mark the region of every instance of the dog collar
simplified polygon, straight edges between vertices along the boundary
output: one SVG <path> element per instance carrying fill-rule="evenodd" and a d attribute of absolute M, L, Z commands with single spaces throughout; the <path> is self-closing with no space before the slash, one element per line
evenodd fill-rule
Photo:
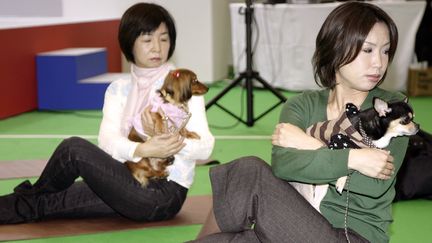
<path fill-rule="evenodd" d="M 178 107 L 183 110 L 187 113 L 190 113 L 188 108 L 187 105 L 183 104 L 184 103 L 179 104 L 174 101 L 172 97 L 168 94 L 167 94 L 165 90 L 159 90 L 160 93 L 163 98 L 171 104 Z"/>
<path fill-rule="evenodd" d="M 372 139 L 368 136 L 367 135 L 362 126 L 362 123 L 360 118 L 359 121 L 359 131 L 361 135 L 363 138 L 363 143 L 367 145 L 368 147 L 372 148 L 376 148 L 376 146 L 374 144 Z"/>

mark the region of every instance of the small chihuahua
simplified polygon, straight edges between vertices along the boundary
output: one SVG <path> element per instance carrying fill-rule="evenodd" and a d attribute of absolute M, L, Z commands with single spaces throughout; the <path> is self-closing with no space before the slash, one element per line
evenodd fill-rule
<path fill-rule="evenodd" d="M 306 129 L 306 133 L 326 144 L 329 149 L 363 148 L 370 147 L 385 148 L 393 137 L 417 134 L 420 126 L 413 122 L 414 114 L 406 99 L 396 102 L 388 103 L 381 99 L 377 98 L 373 98 L 373 107 L 360 112 L 355 105 L 350 103 L 346 105 L 346 111 L 338 118 L 314 124 Z M 299 182 L 289 182 L 305 199 L 311 203 L 313 207 L 319 211 L 319 204 L 326 194 L 328 188 L 328 184 L 311 185 Z M 345 176 L 338 179 L 336 183 L 336 188 L 339 193 L 342 193 L 348 177 Z"/>
<path fill-rule="evenodd" d="M 416 134 L 419 129 L 419 125 L 414 122 L 413 123 L 414 113 L 406 97 L 403 101 L 388 103 L 381 99 L 374 97 L 373 100 L 374 107 L 360 112 L 352 112 L 347 114 L 352 124 L 355 126 L 356 130 L 360 132 L 369 147 L 386 148 L 393 137 L 402 136 L 410 136 Z M 348 104 L 348 109 L 351 109 L 349 107 L 354 105 Z M 366 141 L 370 139 L 370 143 Z"/>
<path fill-rule="evenodd" d="M 346 110 L 339 118 L 314 124 L 306 130 L 306 133 L 318 139 L 326 144 L 331 149 L 360 148 L 364 148 L 368 147 L 375 148 L 383 148 L 387 147 L 393 137 L 402 136 L 410 136 L 416 134 L 419 130 L 419 125 L 413 122 L 414 112 L 407 102 L 407 97 L 402 101 L 388 103 L 374 96 L 373 101 L 373 107 L 360 112 L 355 105 L 351 103 L 346 104 Z M 328 189 L 329 184 L 316 185 L 312 185 L 296 182 L 290 182 L 306 199 L 319 211 L 320 202 L 326 194 Z M 349 243 L 347 219 L 349 210 L 349 183 L 347 181 L 351 174 L 339 178 L 336 182 L 335 187 L 340 195 L 346 186 L 346 202 L 344 220 L 345 233 Z"/>
<path fill-rule="evenodd" d="M 378 97 L 373 97 L 373 107 L 360 112 L 355 105 L 350 103 L 346 104 L 346 116 L 354 129 L 350 134 L 349 129 L 344 130 L 347 135 L 341 133 L 333 134 L 329 134 L 332 136 L 325 142 L 330 149 L 360 148 L 364 147 L 381 148 L 387 147 L 393 137 L 402 136 L 410 136 L 416 134 L 419 129 L 419 125 L 413 122 L 414 113 L 408 102 L 407 97 L 402 101 L 388 103 Z M 336 190 L 341 193 L 345 186 L 347 177 L 345 176 L 338 179 L 336 183 Z M 316 126 L 313 130 L 320 130 Z M 334 128 L 327 127 L 326 130 Z M 318 123 L 319 126 L 325 123 Z"/>
<path fill-rule="evenodd" d="M 161 88 L 157 91 L 158 93 L 150 103 L 152 108 L 150 113 L 154 124 L 153 135 L 178 132 L 182 136 L 191 139 L 201 139 L 197 133 L 187 130 L 185 127 L 191 115 L 188 108 L 187 102 L 191 99 L 192 95 L 203 95 L 208 92 L 208 87 L 202 83 L 198 81 L 196 74 L 188 69 L 177 69 L 172 71 L 167 75 Z M 159 179 L 166 178 L 168 175 L 166 168 L 174 162 L 174 155 L 167 158 L 142 158 L 138 163 L 127 161 L 125 163 L 134 177 L 143 187 L 147 186 L 150 179 Z M 148 136 L 142 130 L 141 124 L 134 123 L 128 137 L 129 140 L 137 142 L 145 142 Z M 134 121 L 140 121 L 140 117 Z"/>

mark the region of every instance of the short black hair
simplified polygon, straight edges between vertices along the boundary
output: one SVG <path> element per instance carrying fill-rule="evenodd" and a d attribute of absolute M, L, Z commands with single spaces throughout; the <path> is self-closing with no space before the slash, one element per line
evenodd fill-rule
<path fill-rule="evenodd" d="M 398 33 L 396 25 L 388 14 L 375 5 L 363 2 L 348 2 L 340 5 L 332 11 L 326 19 L 320 30 L 316 39 L 316 48 L 312 59 L 315 81 L 320 87 L 334 88 L 336 84 L 336 72 L 344 65 L 348 64 L 354 60 L 361 50 L 362 46 L 370 31 L 376 23 L 384 23 L 387 27 L 389 31 L 390 44 L 389 53 L 389 64 L 391 63 L 396 51 L 398 40 Z M 380 83 L 384 80 L 387 70 L 381 79 Z"/>
<path fill-rule="evenodd" d="M 167 27 L 170 43 L 170 47 L 168 53 L 168 59 L 171 57 L 175 49 L 176 39 L 176 31 L 174 19 L 166 9 L 159 5 L 151 3 L 137 3 L 126 10 L 121 19 L 118 34 L 118 39 L 120 47 L 127 60 L 135 64 L 135 58 L 133 54 L 133 49 L 135 41 L 142 34 L 154 32 L 159 27 L 161 23 L 165 23 Z"/>

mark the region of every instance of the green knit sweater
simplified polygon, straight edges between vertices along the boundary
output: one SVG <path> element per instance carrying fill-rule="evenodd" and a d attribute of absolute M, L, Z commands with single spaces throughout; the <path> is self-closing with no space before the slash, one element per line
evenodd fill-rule
<path fill-rule="evenodd" d="M 346 191 L 340 196 L 336 190 L 334 184 L 338 178 L 347 175 L 348 170 L 347 165 L 349 150 L 331 150 L 323 147 L 317 150 L 300 150 L 273 146 L 272 155 L 272 167 L 276 176 L 285 180 L 313 184 L 330 184 L 328 191 L 320 205 L 320 210 L 333 226 L 337 228 L 344 228 L 344 214 L 346 203 Z M 373 179 L 355 171 L 349 181 L 350 197 L 348 223 L 348 227 L 354 230 L 373 243 L 389 242 L 388 228 L 392 220 L 392 203 L 395 193 L 394 187 L 395 183 L 395 178 L 388 180 Z M 314 123 L 327 120 L 326 107 L 328 101 L 329 89 L 319 91 L 307 91 L 288 100 L 283 107 L 280 117 L 280 123 L 290 123 L 305 130 Z M 394 158 L 394 163 L 397 173 L 404 158 L 408 142 L 408 137 L 398 137 L 393 139 L 387 149 Z M 379 97 L 386 101 L 402 100 L 404 95 L 390 92 L 375 87 L 369 94 L 360 109 L 362 110 L 372 107 L 372 97 Z"/>

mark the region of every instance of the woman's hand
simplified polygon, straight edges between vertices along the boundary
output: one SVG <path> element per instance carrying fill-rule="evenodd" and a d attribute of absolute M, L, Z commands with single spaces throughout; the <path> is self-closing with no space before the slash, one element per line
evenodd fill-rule
<path fill-rule="evenodd" d="M 150 106 L 147 106 L 141 115 L 141 121 L 144 133 L 152 137 L 153 136 L 155 135 L 155 124 L 152 117 L 151 110 Z M 159 107 L 158 112 L 161 116 L 161 117 L 165 117 L 165 115 L 162 109 L 161 110 Z M 168 128 L 168 125 L 166 120 L 164 119 L 163 118 L 164 125 L 167 131 Z"/>
<path fill-rule="evenodd" d="M 314 150 L 319 148 L 325 145 L 321 141 L 312 137 L 308 135 L 302 130 L 298 127 L 288 123 L 279 123 L 276 127 L 274 132 L 272 136 L 272 144 L 278 146 L 290 148 L 302 149 L 307 150 Z"/>
<path fill-rule="evenodd" d="M 150 157 L 165 158 L 173 155 L 179 152 L 185 145 L 184 141 L 184 137 L 181 136 L 177 133 L 173 134 L 166 134 L 156 135 L 152 137 L 145 142 L 138 145 L 135 151 L 134 156 L 141 157 Z"/>
<path fill-rule="evenodd" d="M 144 133 L 152 137 L 155 135 L 154 132 L 154 123 L 150 113 L 151 111 L 151 110 L 150 106 L 147 106 L 141 115 L 141 120 L 142 126 Z"/>
<path fill-rule="evenodd" d="M 394 173 L 394 169 L 393 158 L 389 151 L 379 149 L 369 148 L 364 148 L 362 149 L 351 149 L 349 153 L 348 168 L 358 171 L 362 174 L 373 178 L 386 180 L 391 178 Z"/>

